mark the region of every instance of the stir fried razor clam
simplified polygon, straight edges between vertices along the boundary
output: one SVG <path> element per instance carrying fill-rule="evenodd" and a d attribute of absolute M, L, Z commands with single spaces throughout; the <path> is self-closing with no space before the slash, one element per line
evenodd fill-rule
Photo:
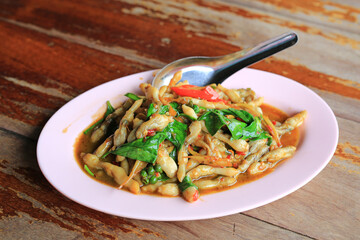
<path fill-rule="evenodd" d="M 181 196 L 188 202 L 195 202 L 201 194 L 219 191 L 236 186 L 245 181 L 255 180 L 275 167 L 280 161 L 290 158 L 295 154 L 298 135 L 295 131 L 305 120 L 307 112 L 303 111 L 287 118 L 278 110 L 264 104 L 264 97 L 256 98 L 253 89 L 228 89 L 219 84 L 202 87 L 190 85 L 185 81 L 179 82 L 181 75 L 179 71 L 168 85 L 158 89 L 147 83 L 139 84 L 143 95 L 127 94 L 128 100 L 115 109 L 107 102 L 107 110 L 104 117 L 85 130 L 80 139 L 76 149 L 80 164 L 89 175 L 96 179 L 121 189 L 125 189 L 135 194 L 145 193 L 171 197 Z M 276 119 L 270 110 L 283 116 Z"/>

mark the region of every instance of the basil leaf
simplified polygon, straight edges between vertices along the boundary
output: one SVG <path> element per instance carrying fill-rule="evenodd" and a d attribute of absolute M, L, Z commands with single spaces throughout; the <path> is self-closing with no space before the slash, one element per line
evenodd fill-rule
<path fill-rule="evenodd" d="M 169 106 L 167 105 L 163 105 L 160 107 L 159 114 L 162 115 L 163 115 L 167 113 L 168 111 L 169 113 Z"/>
<path fill-rule="evenodd" d="M 229 130 L 231 133 L 233 139 L 240 139 L 242 137 L 243 133 L 244 126 L 245 128 L 247 124 L 243 122 L 239 121 L 235 119 L 228 119 L 228 123 L 227 126 Z"/>
<path fill-rule="evenodd" d="M 193 117 L 189 115 L 182 113 L 180 114 L 179 115 L 179 116 L 183 116 L 187 118 L 192 121 L 196 121 L 196 118 Z"/>
<path fill-rule="evenodd" d="M 244 110 L 239 110 L 231 108 L 227 109 L 219 110 L 225 115 L 233 115 L 237 117 L 238 117 L 244 121 L 249 124 L 250 123 L 254 121 L 254 117 L 251 114 Z"/>
<path fill-rule="evenodd" d="M 99 125 L 105 120 L 107 116 L 114 112 L 115 110 L 109 101 L 106 101 L 107 109 L 103 118 L 98 121 L 92 125 L 83 132 L 85 135 L 91 132 L 95 127 Z"/>
<path fill-rule="evenodd" d="M 187 125 L 182 123 L 175 120 L 171 123 L 161 132 L 156 133 L 154 136 L 144 139 L 145 138 L 138 139 L 132 142 L 123 144 L 114 150 L 109 152 L 109 153 L 118 155 L 150 163 L 154 163 L 156 160 L 160 143 L 167 139 L 173 143 L 178 150 L 181 147 L 185 140 L 187 132 Z"/>
<path fill-rule="evenodd" d="M 85 130 L 83 133 L 86 135 L 91 132 L 94 128 L 102 123 L 104 119 L 101 119 L 95 123 Z"/>
<path fill-rule="evenodd" d="M 211 135 L 215 135 L 217 131 L 225 125 L 226 125 L 232 135 L 232 139 L 240 139 L 248 140 L 252 141 L 265 138 L 271 137 L 262 130 L 261 125 L 259 118 L 253 116 L 249 113 L 243 110 L 239 110 L 230 108 L 229 109 L 217 110 L 210 110 L 201 116 L 200 116 L 198 120 L 204 120 L 207 129 Z M 224 115 L 232 115 L 241 119 L 246 122 L 243 122 L 233 118 L 228 118 Z"/>
<path fill-rule="evenodd" d="M 244 127 L 243 133 L 243 137 L 241 138 L 245 140 L 247 139 L 256 137 L 257 135 L 256 133 L 258 129 L 258 124 L 256 120 L 254 121 L 250 124 L 250 125 L 245 128 Z"/>
<path fill-rule="evenodd" d="M 182 192 L 186 190 L 187 188 L 191 187 L 195 187 L 197 189 L 199 188 L 193 183 L 192 182 L 190 177 L 189 176 L 185 176 L 182 182 L 178 184 L 179 188 L 181 191 Z"/>
<path fill-rule="evenodd" d="M 169 155 L 177 164 L 178 160 L 177 162 L 178 157 L 177 159 L 178 153 L 177 155 L 178 152 L 176 147 L 172 148 L 174 149 L 169 153 Z"/>
<path fill-rule="evenodd" d="M 268 134 L 265 132 L 261 132 L 258 136 L 250 139 L 250 141 L 254 141 L 267 138 L 268 140 L 267 145 L 270 146 L 272 142 L 272 137 Z"/>
<path fill-rule="evenodd" d="M 148 109 L 147 116 L 148 119 L 152 114 L 156 113 L 157 109 L 155 108 L 153 103 L 151 103 Z M 169 106 L 167 105 L 163 105 L 161 106 L 160 107 L 159 114 L 162 115 L 167 114 L 165 113 L 169 112 Z"/>
<path fill-rule="evenodd" d="M 187 134 L 187 130 L 188 126 L 185 124 L 175 120 L 174 121 L 168 124 L 168 126 L 161 132 L 164 133 L 166 135 L 166 139 L 167 139 L 174 144 L 177 149 L 180 149 L 184 142 Z"/>
<path fill-rule="evenodd" d="M 193 109 L 195 113 L 199 113 L 200 111 L 200 109 L 198 105 L 193 104 L 193 103 L 191 99 L 190 101 L 187 105 Z"/>
<path fill-rule="evenodd" d="M 251 141 L 260 139 L 267 138 L 268 135 L 262 135 L 263 133 L 265 134 L 261 127 L 261 123 L 259 119 L 260 118 L 255 117 L 253 122 L 250 125 L 243 129 L 243 135 L 242 139 L 247 140 L 245 139 L 250 139 Z"/>
<path fill-rule="evenodd" d="M 215 135 L 218 130 L 226 124 L 228 119 L 224 116 L 222 114 L 219 110 L 210 110 L 201 116 L 198 120 L 203 120 L 205 121 L 205 125 L 207 129 L 211 135 Z"/>
<path fill-rule="evenodd" d="M 141 98 L 136 95 L 132 93 L 126 93 L 125 96 L 135 101 L 141 99 Z"/>
<path fill-rule="evenodd" d="M 149 108 L 148 108 L 146 117 L 149 118 L 152 114 L 156 113 L 157 109 L 156 111 L 156 108 L 155 108 L 153 103 L 152 102 L 149 106 Z"/>
<path fill-rule="evenodd" d="M 126 157 L 132 159 L 134 159 L 150 163 L 155 163 L 157 156 L 160 143 L 164 141 L 166 137 L 166 134 L 160 132 L 151 137 L 147 138 L 144 142 L 144 139 L 142 138 L 129 143 L 126 143 L 117 148 L 113 151 L 110 152 L 110 153 Z"/>
<path fill-rule="evenodd" d="M 197 105 L 193 105 L 192 107 L 195 113 L 199 113 L 200 111 L 200 107 Z"/>
<path fill-rule="evenodd" d="M 181 112 L 182 114 L 182 110 L 180 105 L 176 102 L 171 102 L 170 104 L 173 109 L 177 112 L 177 115 L 176 116 L 180 114 Z"/>

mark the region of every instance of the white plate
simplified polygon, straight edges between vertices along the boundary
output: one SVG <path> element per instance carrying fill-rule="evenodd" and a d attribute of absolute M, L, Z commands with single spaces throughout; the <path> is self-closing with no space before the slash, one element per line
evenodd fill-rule
<path fill-rule="evenodd" d="M 105 103 L 108 99 L 115 106 L 126 99 L 122 94 L 129 92 L 139 93 L 139 84 L 152 79 L 152 71 L 140 73 L 114 80 L 94 88 L 82 94 L 66 104 L 52 116 L 43 129 L 38 142 L 37 150 L 38 162 L 42 172 L 50 183 L 60 192 L 74 201 L 93 209 L 118 216 L 147 220 L 162 220 L 167 221 L 205 219 L 228 215 L 252 209 L 274 201 L 287 195 L 306 184 L 322 170 L 333 156 L 338 140 L 338 127 L 336 119 L 330 107 L 316 94 L 306 87 L 290 79 L 271 73 L 250 69 L 243 69 L 230 77 L 223 85 L 229 88 L 245 88 L 250 87 L 256 92 L 257 96 L 263 96 L 266 102 L 290 114 L 296 113 L 302 110 L 308 110 L 308 116 L 300 131 L 301 137 L 298 149 L 294 157 L 277 167 L 274 172 L 258 180 L 233 189 L 218 193 L 202 196 L 199 201 L 191 204 L 180 198 L 167 198 L 144 195 L 136 195 L 107 186 L 92 179 L 81 170 L 74 157 L 74 146 L 75 140 L 85 127 L 91 124 L 96 116 L 105 112 Z"/>

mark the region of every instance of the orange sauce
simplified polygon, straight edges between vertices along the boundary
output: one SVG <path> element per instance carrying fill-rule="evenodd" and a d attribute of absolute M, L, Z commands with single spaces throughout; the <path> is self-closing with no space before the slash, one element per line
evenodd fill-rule
<path fill-rule="evenodd" d="M 75 158 L 80 167 L 84 172 L 86 174 L 90 176 L 91 177 L 84 168 L 84 163 L 81 157 L 83 153 L 93 153 L 96 148 L 99 144 L 97 143 L 92 143 L 90 140 L 91 134 L 89 134 L 85 135 L 82 131 L 77 138 L 74 145 L 74 152 Z M 102 170 L 90 169 L 95 176 L 96 177 L 92 177 L 92 179 L 104 184 L 115 187 L 118 187 L 118 184 Z M 111 154 L 104 160 L 110 162 L 114 160 L 115 160 L 113 156 Z M 98 119 L 94 121 L 94 124 L 97 120 L 98 122 Z M 93 124 L 89 125 L 90 126 Z"/>
<path fill-rule="evenodd" d="M 84 169 L 84 162 L 82 161 L 81 154 L 84 153 L 93 153 L 97 146 L 98 145 L 91 143 L 90 138 L 91 134 L 86 135 L 81 132 L 74 145 L 74 154 L 77 162 L 83 171 L 88 174 Z M 251 175 L 246 172 L 238 175 L 237 181 L 234 185 L 220 189 L 204 190 L 199 191 L 202 195 L 207 194 L 218 192 L 237 187 L 242 185 L 256 180 L 274 171 L 276 167 L 266 170 L 265 172 L 254 175 Z M 281 122 L 285 121 L 288 117 L 288 115 L 282 111 L 272 106 L 265 104 L 264 103 L 261 107 L 263 111 L 263 114 L 268 116 L 272 120 Z M 294 129 L 294 130 L 290 132 L 283 135 L 281 139 L 282 146 L 297 146 L 299 139 L 299 133 L 298 129 Z M 105 174 L 104 171 L 100 170 L 90 169 L 96 176 L 92 178 L 97 181 L 110 186 L 117 187 L 118 185 L 113 179 Z M 110 155 L 104 160 L 110 162 L 115 159 Z M 282 163 L 287 160 L 283 160 L 278 164 Z M 151 195 L 159 196 L 155 194 L 151 194 Z"/>

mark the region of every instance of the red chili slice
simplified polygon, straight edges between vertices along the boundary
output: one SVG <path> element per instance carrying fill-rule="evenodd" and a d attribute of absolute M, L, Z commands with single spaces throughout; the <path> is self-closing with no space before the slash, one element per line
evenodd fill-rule
<path fill-rule="evenodd" d="M 212 87 L 208 86 L 204 88 L 200 89 L 196 86 L 192 85 L 184 85 L 177 87 L 173 87 L 170 89 L 180 96 L 186 96 L 190 97 L 203 99 L 212 102 L 226 102 L 226 101 L 222 99 L 221 100 L 219 95 Z"/>

